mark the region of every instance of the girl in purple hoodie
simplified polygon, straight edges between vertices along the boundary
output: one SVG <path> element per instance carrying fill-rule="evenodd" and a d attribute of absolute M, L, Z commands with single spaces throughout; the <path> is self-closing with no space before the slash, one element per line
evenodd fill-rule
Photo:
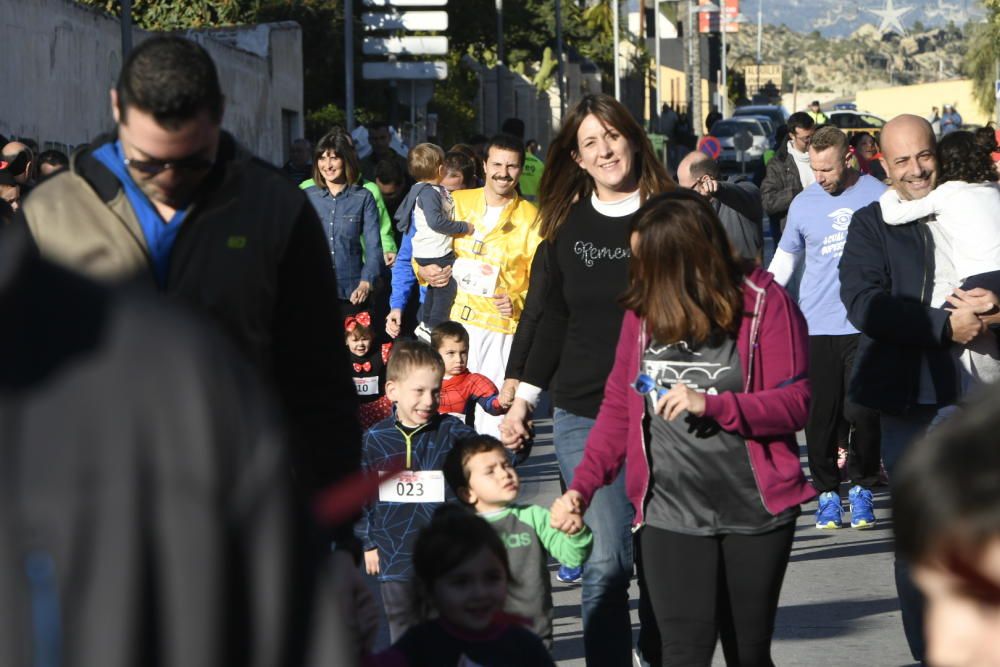
<path fill-rule="evenodd" d="M 625 466 L 626 491 L 634 507 L 642 559 L 657 566 L 646 568 L 646 587 L 661 636 L 663 664 L 709 665 L 720 633 L 728 665 L 771 666 L 770 645 L 780 590 L 790 552 L 799 505 L 814 495 L 803 474 L 795 434 L 806 422 L 810 393 L 807 377 L 807 328 L 800 311 L 768 272 L 740 264 L 714 211 L 698 194 L 679 190 L 650 199 L 632 218 L 630 285 L 621 302 L 627 310 L 601 408 L 569 490 L 552 505 L 552 525 L 571 533 L 578 529 L 592 496 Z"/>

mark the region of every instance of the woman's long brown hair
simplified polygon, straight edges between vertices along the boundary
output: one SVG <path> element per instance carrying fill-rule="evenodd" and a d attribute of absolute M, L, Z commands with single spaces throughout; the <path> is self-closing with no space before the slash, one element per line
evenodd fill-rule
<path fill-rule="evenodd" d="M 700 344 L 721 331 L 734 337 L 738 332 L 743 312 L 742 281 L 746 271 L 735 255 L 725 231 L 714 210 L 701 195 L 687 190 L 678 190 L 649 199 L 632 218 L 631 231 L 639 236 L 637 246 L 630 263 L 630 284 L 620 301 L 624 307 L 634 311 L 646 320 L 656 341 L 663 344 L 685 340 Z"/>
<path fill-rule="evenodd" d="M 319 160 L 327 151 L 331 151 L 344 162 L 345 177 L 348 185 L 357 183 L 361 174 L 360 163 L 350 135 L 341 129 L 334 129 L 329 132 L 318 141 L 314 150 L 313 159 L 313 179 L 316 185 L 325 190 L 328 185 L 319 170 Z"/>
<path fill-rule="evenodd" d="M 593 178 L 575 162 L 578 156 L 577 134 L 580 125 L 588 115 L 593 114 L 605 124 L 616 129 L 629 140 L 636 152 L 633 168 L 643 202 L 656 194 L 673 190 L 676 186 L 657 157 L 647 136 L 625 107 L 612 97 L 604 94 L 591 94 L 583 97 L 567 116 L 558 134 L 549 146 L 539 187 L 539 205 L 540 233 L 546 240 L 553 241 L 575 202 L 590 196 L 594 188 Z"/>

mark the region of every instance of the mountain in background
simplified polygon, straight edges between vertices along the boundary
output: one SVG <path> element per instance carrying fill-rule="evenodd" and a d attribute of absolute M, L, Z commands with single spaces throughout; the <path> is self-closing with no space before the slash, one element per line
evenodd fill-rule
<path fill-rule="evenodd" d="M 763 19 L 765 23 L 783 24 L 795 31 L 805 33 L 818 30 L 825 36 L 848 36 L 865 24 L 880 25 L 881 18 L 867 10 L 881 10 L 885 8 L 885 1 L 860 2 L 856 0 L 741 0 L 740 10 L 751 23 L 755 21 L 759 2 L 763 2 Z M 967 22 L 980 20 L 985 14 L 982 4 L 975 0 L 895 0 L 895 9 L 913 8 L 900 18 L 902 23 L 908 30 L 918 21 L 925 27 L 944 27 L 950 22 L 962 27 Z"/>

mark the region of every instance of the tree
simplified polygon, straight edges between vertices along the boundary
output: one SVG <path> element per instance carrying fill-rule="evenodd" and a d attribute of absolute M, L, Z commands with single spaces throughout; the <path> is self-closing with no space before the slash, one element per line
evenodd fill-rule
<path fill-rule="evenodd" d="M 964 73 L 972 79 L 974 97 L 981 110 L 989 114 L 994 113 L 996 102 L 994 84 L 998 73 L 997 68 L 1000 61 L 1000 0 L 982 0 L 987 12 L 986 21 L 973 27 L 972 38 L 964 58 L 963 67 Z"/>
<path fill-rule="evenodd" d="M 238 24 L 251 20 L 257 3 L 250 0 L 134 0 L 132 4 L 132 20 L 135 25 L 145 30 L 164 31 Z M 121 13 L 121 0 L 76 0 L 81 4 L 102 10 L 117 16 Z"/>

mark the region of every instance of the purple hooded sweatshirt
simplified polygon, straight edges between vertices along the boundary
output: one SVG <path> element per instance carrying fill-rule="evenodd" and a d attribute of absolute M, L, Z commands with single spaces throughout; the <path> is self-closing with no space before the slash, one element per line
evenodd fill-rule
<path fill-rule="evenodd" d="M 757 267 L 743 280 L 744 312 L 737 341 L 744 383 L 742 392 L 705 396 L 705 416 L 715 420 L 723 429 L 740 434 L 745 439 L 751 466 L 764 507 L 772 516 L 815 496 L 802 471 L 795 433 L 806 424 L 811 393 L 807 377 L 808 357 L 807 327 L 802 314 L 785 291 L 773 281 L 772 275 Z M 644 504 L 652 477 L 642 425 L 646 399 L 632 388 L 648 339 L 648 332 L 636 312 L 628 311 L 623 321 L 614 366 L 609 376 L 597 420 L 588 437 L 583 460 L 576 468 L 570 488 L 582 494 L 586 505 L 599 488 L 612 482 L 626 463 L 626 492 L 635 509 L 634 530 L 644 523 Z"/>

